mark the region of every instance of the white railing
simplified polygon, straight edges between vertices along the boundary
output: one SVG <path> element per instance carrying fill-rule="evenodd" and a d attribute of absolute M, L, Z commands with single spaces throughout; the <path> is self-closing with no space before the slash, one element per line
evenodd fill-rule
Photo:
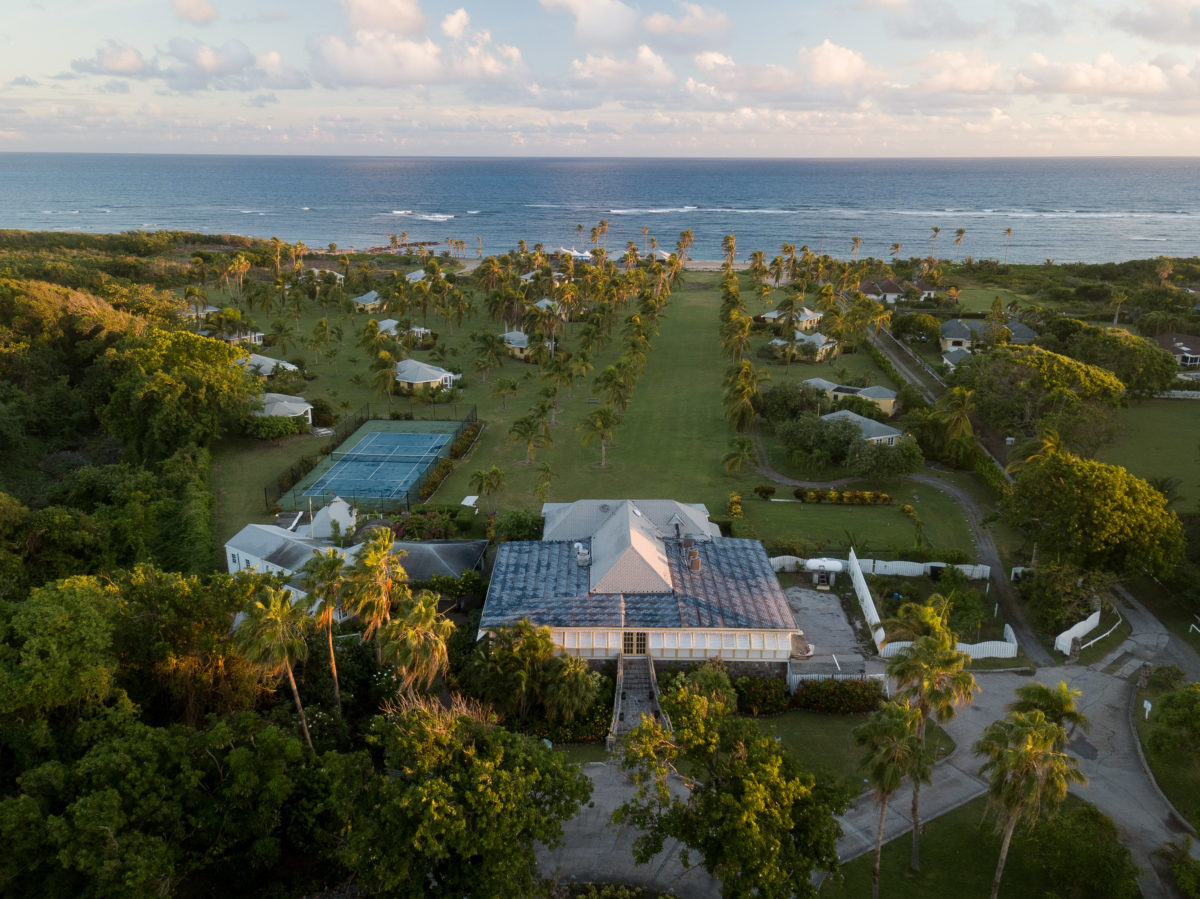
<path fill-rule="evenodd" d="M 861 609 L 878 651 L 882 648 L 885 634 L 871 593 L 866 583 L 863 572 L 853 548 L 851 548 L 848 561 L 852 583 Z"/>
<path fill-rule="evenodd" d="M 864 574 L 904 576 L 909 577 L 928 576 L 934 568 L 956 568 L 966 577 L 971 580 L 990 580 L 991 569 L 987 566 L 980 564 L 955 564 L 939 562 L 917 562 L 901 560 L 887 560 L 859 559 L 859 565 Z M 774 572 L 800 572 L 805 570 L 806 559 L 792 555 L 784 555 L 770 558 Z"/>
<path fill-rule="evenodd" d="M 1098 627 L 1100 620 L 1100 610 L 1098 609 L 1088 617 L 1063 631 L 1055 637 L 1054 642 L 1055 649 L 1065 655 L 1069 655 L 1072 642 L 1075 638 L 1084 636 Z"/>

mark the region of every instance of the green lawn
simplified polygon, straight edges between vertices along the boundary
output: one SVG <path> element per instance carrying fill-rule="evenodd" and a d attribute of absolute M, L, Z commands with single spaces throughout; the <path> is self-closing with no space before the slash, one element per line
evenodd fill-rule
<path fill-rule="evenodd" d="M 549 501 L 628 497 L 669 498 L 706 504 L 713 514 L 723 514 L 731 490 L 743 494 L 747 517 L 763 540 L 805 540 L 832 548 L 847 546 L 847 531 L 862 545 L 898 550 L 913 545 L 915 530 L 895 507 L 814 507 L 757 501 L 752 488 L 762 480 L 754 472 L 726 475 L 720 462 L 734 434 L 722 415 L 722 392 L 727 363 L 720 355 L 718 274 L 688 273 L 686 284 L 673 294 L 630 404 L 601 468 L 599 444 L 584 448 L 579 427 L 588 413 L 600 407 L 590 388 L 596 374 L 620 355 L 620 334 L 594 358 L 595 371 L 568 396 L 562 396 L 550 447 L 538 451 L 534 465 L 525 463 L 525 449 L 508 441 L 511 424 L 527 413 L 542 386 L 535 366 L 510 359 L 485 382 L 470 367 L 470 333 L 476 329 L 502 330 L 479 308 L 460 326 L 452 328 L 431 314 L 425 321 L 417 310 L 410 318 L 439 332 L 439 343 L 457 354 L 450 357 L 467 371 L 462 399 L 455 408 L 415 406 L 404 397 L 388 402 L 370 390 L 367 360 L 356 339 L 371 315 L 323 309 L 311 303 L 297 316 L 289 311 L 285 316 L 296 335 L 286 348 L 265 348 L 263 353 L 307 364 L 309 379 L 296 387 L 308 399 L 323 398 L 344 414 L 367 403 L 426 416 L 435 411 L 461 415 L 474 404 L 486 425 L 473 452 L 442 485 L 432 501 L 455 504 L 471 492 L 471 472 L 495 464 L 506 472 L 505 486 L 493 499 L 498 508 L 539 508 L 535 491 L 543 462 L 554 472 Z M 269 520 L 262 501 L 263 489 L 303 454 L 312 453 L 322 442 L 303 438 L 272 445 L 230 439 L 218 445 L 214 484 L 219 496 L 217 536 L 222 541 L 247 522 Z M 928 540 L 937 546 L 970 550 L 970 537 L 956 504 L 936 490 L 899 482 L 882 488 L 919 509 Z M 870 372 L 874 383 L 889 383 L 867 354 L 851 354 L 830 365 L 793 365 L 791 377 L 851 378 Z M 342 329 L 341 349 L 334 360 L 303 347 L 303 339 L 322 316 Z M 498 377 L 518 377 L 521 386 L 516 397 L 501 399 L 491 395 Z M 280 313 L 255 310 L 247 314 L 267 333 Z M 571 351 L 581 324 L 569 324 L 558 345 Z M 765 365 L 774 377 L 782 377 L 783 366 Z M 414 357 L 430 361 L 432 351 L 416 351 Z M 216 306 L 224 300 L 213 291 L 209 300 Z"/>
<path fill-rule="evenodd" d="M 990 312 L 995 297 L 999 296 L 1005 308 L 1014 301 L 1025 303 L 1029 302 L 1028 297 L 1003 288 L 963 286 L 960 293 L 957 310 L 963 312 Z"/>
<path fill-rule="evenodd" d="M 1086 666 L 1097 662 L 1122 643 L 1131 634 L 1131 627 L 1128 620 L 1122 619 L 1121 623 L 1109 634 L 1091 646 L 1081 651 L 1077 664 Z M 1101 615 L 1100 623 L 1093 633 L 1085 636 L 1083 643 L 1099 637 L 1109 631 L 1118 621 L 1116 613 L 1109 611 Z M 1062 658 L 1060 654 L 1055 649 L 1055 658 Z"/>
<path fill-rule="evenodd" d="M 977 897 L 987 895 L 995 872 L 1000 841 L 989 821 L 983 822 L 986 800 L 982 797 L 925 824 L 921 843 L 921 872 L 915 875 L 909 871 L 911 835 L 906 834 L 884 845 L 881 862 L 880 893 L 894 899 L 941 897 Z M 845 864 L 842 869 L 844 881 L 827 880 L 819 894 L 830 899 L 859 899 L 872 893 L 872 854 L 868 853 Z M 1023 865 L 1019 852 L 1014 849 L 1007 861 L 1000 892 L 1005 899 L 1025 899 L 1046 894 L 1046 889 L 1056 885 L 1039 883 Z"/>
<path fill-rule="evenodd" d="M 1137 711 L 1135 718 L 1138 734 L 1155 780 L 1160 788 L 1179 812 L 1193 827 L 1200 828 L 1200 758 L 1195 751 L 1151 752 L 1145 741 L 1154 723 L 1156 713 L 1152 710 L 1149 722 L 1142 713 L 1142 700 L 1148 700 L 1155 704 L 1162 691 L 1149 688 L 1138 691 L 1135 707 Z"/>
<path fill-rule="evenodd" d="M 1200 495 L 1200 479 L 1197 450 L 1200 440 L 1200 407 L 1194 401 L 1160 399 L 1131 402 L 1129 406 L 1116 412 L 1122 430 L 1116 439 L 1101 449 L 1097 455 L 1100 461 L 1121 465 L 1141 478 L 1174 477 L 1180 479 L 1178 508 L 1193 508 Z"/>
<path fill-rule="evenodd" d="M 867 715 L 826 715 L 800 710 L 790 710 L 778 716 L 757 719 L 762 732 L 777 736 L 794 757 L 807 769 L 817 774 L 835 778 L 858 792 L 862 784 L 862 777 L 857 765 L 864 751 L 854 742 L 852 730 L 866 719 Z M 943 758 L 954 750 L 955 743 L 939 726 L 931 724 L 927 733 L 938 758 Z"/>

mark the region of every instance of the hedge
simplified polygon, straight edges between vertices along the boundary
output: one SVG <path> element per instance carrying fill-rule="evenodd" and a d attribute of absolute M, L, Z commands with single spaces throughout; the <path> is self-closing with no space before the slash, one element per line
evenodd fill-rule
<path fill-rule="evenodd" d="M 541 739 L 548 739 L 554 744 L 563 744 L 602 743 L 606 740 L 612 720 L 613 694 L 611 690 L 603 691 L 589 711 L 570 723 L 539 721 L 529 722 L 516 728 L 527 735 Z"/>
<path fill-rule="evenodd" d="M 831 504 L 858 505 L 893 504 L 894 500 L 890 494 L 867 490 L 846 490 L 797 487 L 793 492 L 794 497 L 802 503 L 820 503 L 827 502 Z"/>
<path fill-rule="evenodd" d="M 808 710 L 826 714 L 860 714 L 872 712 L 881 707 L 885 700 L 883 680 L 865 677 L 864 679 L 801 681 L 791 699 L 791 703 L 794 708 Z"/>
<path fill-rule="evenodd" d="M 974 470 L 999 498 L 1006 497 L 1012 493 L 1012 487 L 1002 471 L 992 458 L 981 452 L 976 456 Z"/>
<path fill-rule="evenodd" d="M 737 707 L 740 713 L 751 716 L 774 715 L 787 710 L 789 702 L 786 678 L 747 677 L 738 678 L 734 684 L 738 699 Z"/>
<path fill-rule="evenodd" d="M 422 502 L 428 499 L 453 470 L 453 462 L 447 458 L 443 458 L 435 465 L 422 485 L 419 492 L 419 498 Z"/>

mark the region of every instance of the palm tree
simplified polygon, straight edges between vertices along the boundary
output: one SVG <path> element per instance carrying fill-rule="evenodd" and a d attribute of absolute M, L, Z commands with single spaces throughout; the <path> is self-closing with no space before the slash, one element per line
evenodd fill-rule
<path fill-rule="evenodd" d="M 974 391 L 960 386 L 955 386 L 940 398 L 937 404 L 937 415 L 944 428 L 944 439 L 948 441 L 958 438 L 971 438 L 974 433 L 970 415 L 975 411 Z"/>
<path fill-rule="evenodd" d="M 918 731 L 921 721 L 921 712 L 905 701 L 889 703 L 870 715 L 867 720 L 853 730 L 856 742 L 868 750 L 860 765 L 874 791 L 880 810 L 879 823 L 875 842 L 872 875 L 873 899 L 878 899 L 879 889 L 881 853 L 888 803 L 906 775 L 914 779 L 914 788 L 917 782 L 930 782 L 931 764 Z"/>
<path fill-rule="evenodd" d="M 605 405 L 589 414 L 581 426 L 583 433 L 582 444 L 589 447 L 596 439 L 600 440 L 601 456 L 600 467 L 606 467 L 606 452 L 607 446 L 621 420 L 619 414 L 611 405 Z"/>
<path fill-rule="evenodd" d="M 901 243 L 895 241 L 891 246 L 890 250 L 890 254 L 893 259 L 897 259 L 901 253 L 902 247 Z"/>
<path fill-rule="evenodd" d="M 536 417 L 532 415 L 515 420 L 508 432 L 510 442 L 522 444 L 526 450 L 525 464 L 532 464 L 537 449 L 548 445 L 549 439 L 541 421 Z"/>
<path fill-rule="evenodd" d="M 933 226 L 931 229 L 932 233 L 931 244 L 931 258 L 936 257 L 936 242 L 941 229 L 937 226 Z"/>
<path fill-rule="evenodd" d="M 1015 689 L 1016 699 L 1007 706 L 1008 710 L 1027 714 L 1034 711 L 1041 711 L 1050 722 L 1065 728 L 1064 736 L 1069 739 L 1078 727 L 1085 731 L 1090 730 L 1090 721 L 1078 708 L 1077 701 L 1082 695 L 1082 691 L 1070 688 L 1065 681 L 1060 681 L 1056 687 L 1051 687 L 1035 680 L 1031 680 Z M 1055 747 L 1061 751 L 1065 748 L 1065 739 L 1063 744 Z"/>
<path fill-rule="evenodd" d="M 1011 227 L 1005 228 L 1006 242 L 1004 261 L 1003 265 L 1007 266 L 1007 257 L 1013 231 Z"/>
<path fill-rule="evenodd" d="M 954 243 L 956 248 L 956 262 L 958 262 L 960 252 L 959 248 L 965 236 L 965 228 L 960 227 L 956 230 Z"/>
<path fill-rule="evenodd" d="M 1072 783 L 1083 784 L 1087 782 L 1076 761 L 1057 748 L 1066 740 L 1062 726 L 1048 720 L 1042 712 L 1036 710 L 1028 713 L 1014 712 L 988 726 L 974 748 L 975 753 L 987 758 L 979 773 L 989 777 L 989 808 L 995 812 L 1002 839 L 998 862 L 990 894 L 991 899 L 997 898 L 1013 832 L 1020 822 L 1033 826 L 1042 815 L 1050 817 L 1065 798 Z"/>
<path fill-rule="evenodd" d="M 423 590 L 413 596 L 412 601 L 398 611 L 398 616 L 387 625 L 383 632 L 382 647 L 382 662 L 394 665 L 400 673 L 400 688 L 414 699 L 416 689 L 428 690 L 435 680 L 447 670 L 449 661 L 446 642 L 453 631 L 455 625 L 437 611 L 437 595 L 427 590 Z"/>
<path fill-rule="evenodd" d="M 237 626 L 236 639 L 243 656 L 266 678 L 277 680 L 281 674 L 286 673 L 300 721 L 303 737 L 309 749 L 313 747 L 293 671 L 293 664 L 304 659 L 307 653 L 306 633 L 312 622 L 304 608 L 293 603 L 291 591 L 284 588 L 266 587 L 245 611 L 245 616 Z"/>
<path fill-rule="evenodd" d="M 501 490 L 504 484 L 505 476 L 505 471 L 494 465 L 487 469 L 479 469 L 473 472 L 470 478 L 470 483 L 472 487 L 481 498 L 496 494 Z M 494 502 L 492 512 L 496 511 Z"/>
<path fill-rule="evenodd" d="M 336 615 L 341 611 L 341 594 L 345 581 L 345 558 L 332 548 L 323 553 L 314 554 L 303 567 L 303 587 L 307 594 L 316 599 L 314 618 L 316 628 L 325 631 L 327 635 L 330 667 L 337 709 L 340 718 L 342 709 L 333 638 L 333 628 Z"/>
<path fill-rule="evenodd" d="M 731 370 L 727 378 L 724 399 L 726 417 L 735 430 L 741 433 L 749 431 L 753 425 L 756 413 L 760 384 L 769 377 L 769 373 L 757 371 L 749 360 L 743 360 Z"/>
<path fill-rule="evenodd" d="M 757 449 L 753 439 L 743 434 L 735 436 L 732 440 L 728 451 L 722 459 L 723 466 L 726 473 L 741 473 L 746 464 L 754 462 L 757 456 Z"/>
<path fill-rule="evenodd" d="M 895 617 L 884 619 L 881 623 L 885 633 L 884 643 L 898 641 L 911 641 L 924 636 L 938 636 L 949 633 L 950 601 L 940 594 L 934 593 L 923 603 L 913 602 L 904 603 L 900 606 Z"/>
<path fill-rule="evenodd" d="M 363 624 L 363 639 L 375 639 L 377 662 L 382 660 L 379 632 L 390 620 L 393 603 L 408 598 L 407 574 L 400 563 L 404 553 L 393 552 L 395 535 L 391 529 L 382 527 L 373 529 L 359 550 L 356 560 L 346 573 L 348 605 Z"/>
<path fill-rule="evenodd" d="M 856 264 L 857 262 L 858 256 L 862 243 L 862 238 L 858 236 L 852 236 L 852 256 Z"/>
<path fill-rule="evenodd" d="M 492 391 L 492 396 L 502 398 L 502 410 L 506 410 L 506 399 L 511 396 L 516 396 L 519 391 L 520 382 L 515 378 L 507 377 L 497 379 Z"/>
<path fill-rule="evenodd" d="M 959 705 L 973 702 L 974 695 L 978 690 L 974 677 L 966 669 L 971 656 L 956 650 L 951 634 L 945 633 L 920 637 L 887 661 L 887 674 L 898 682 L 902 696 L 909 699 L 921 714 L 918 731 L 922 745 L 925 746 L 925 724 L 930 717 L 943 724 L 954 718 Z M 919 871 L 919 782 L 914 782 L 911 819 L 913 824 L 912 853 L 910 863 L 912 870 Z"/>
<path fill-rule="evenodd" d="M 1122 305 L 1129 300 L 1128 294 L 1122 290 L 1116 290 L 1113 295 L 1109 305 L 1114 308 L 1114 312 L 1113 327 L 1117 327 L 1120 313 Z"/>
<path fill-rule="evenodd" d="M 1035 465 L 1047 460 L 1056 454 L 1071 455 L 1065 442 L 1056 429 L 1048 428 L 1042 432 L 1040 437 L 1025 443 L 1017 450 L 1018 458 L 1009 464 L 1005 470 L 1008 474 L 1015 473 L 1028 466 Z"/>

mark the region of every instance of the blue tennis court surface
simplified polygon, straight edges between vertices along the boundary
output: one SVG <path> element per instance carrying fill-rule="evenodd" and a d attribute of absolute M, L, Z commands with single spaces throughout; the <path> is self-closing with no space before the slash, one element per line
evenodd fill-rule
<path fill-rule="evenodd" d="M 303 492 L 306 497 L 334 494 L 344 497 L 379 498 L 386 499 L 405 495 L 442 456 L 453 435 L 433 433 L 370 432 L 347 451 L 334 453 L 332 466 Z"/>

